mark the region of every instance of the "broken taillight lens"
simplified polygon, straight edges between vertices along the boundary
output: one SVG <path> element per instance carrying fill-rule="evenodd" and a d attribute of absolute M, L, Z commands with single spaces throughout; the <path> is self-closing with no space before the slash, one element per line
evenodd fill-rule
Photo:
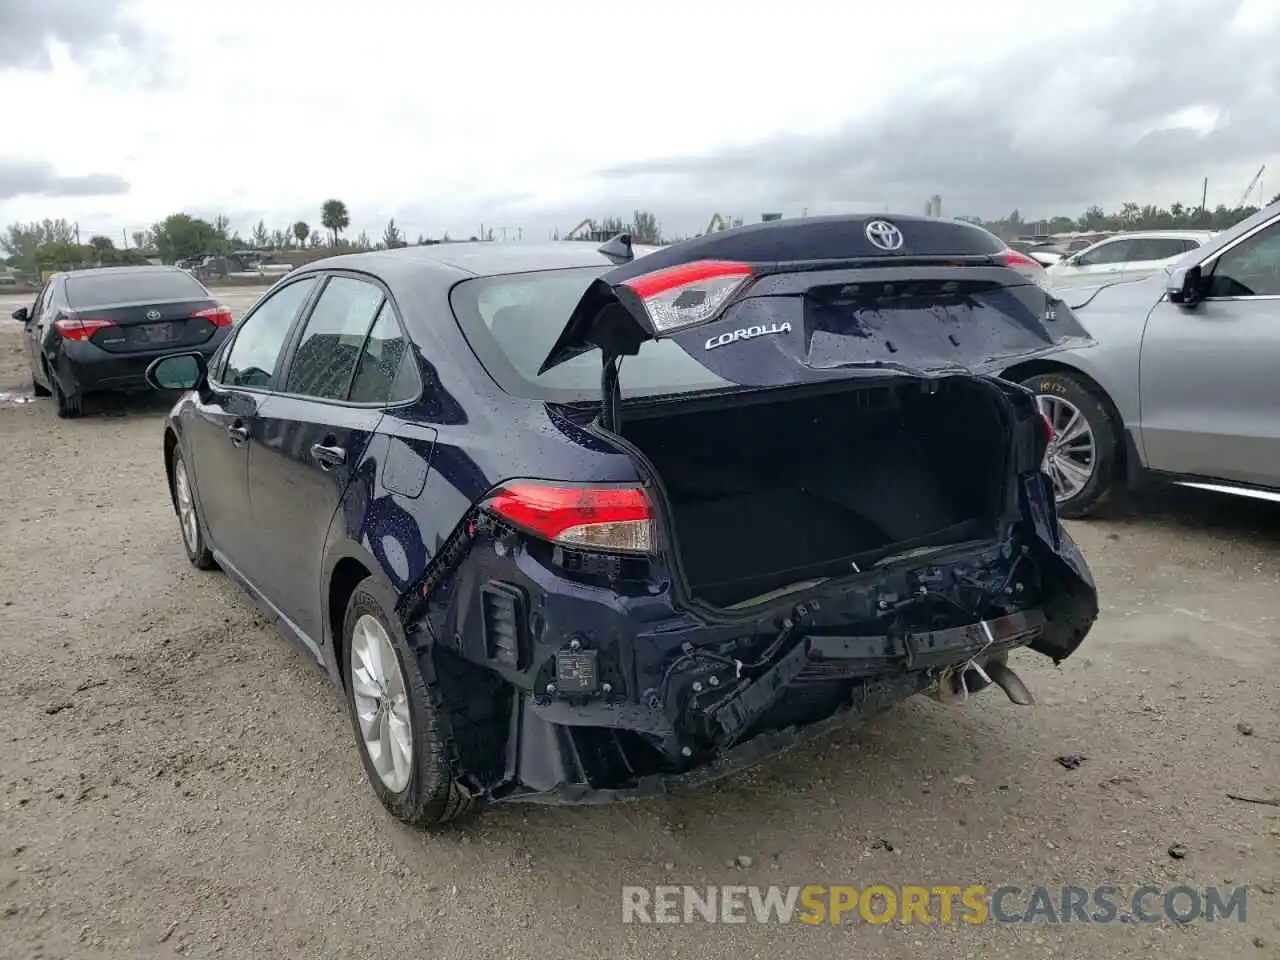
<path fill-rule="evenodd" d="M 520 480 L 504 483 L 484 503 L 485 508 L 516 528 L 548 541 L 573 548 L 634 553 L 652 553 L 654 547 L 653 506 L 646 492 L 638 486 L 598 485 L 586 486 Z"/>
<path fill-rule="evenodd" d="M 656 334 L 660 334 L 699 324 L 711 319 L 751 278 L 752 266 L 741 262 L 709 260 L 682 264 L 630 279 L 622 284 L 640 299 Z"/>

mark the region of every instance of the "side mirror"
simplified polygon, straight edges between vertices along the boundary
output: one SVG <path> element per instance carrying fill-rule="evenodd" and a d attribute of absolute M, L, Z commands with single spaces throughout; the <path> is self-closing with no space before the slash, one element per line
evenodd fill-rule
<path fill-rule="evenodd" d="M 24 306 L 13 311 L 11 315 L 13 319 L 21 323 L 27 322 L 29 315 L 29 309 Z"/>
<path fill-rule="evenodd" d="M 1170 302 L 1188 307 L 1194 306 L 1201 297 L 1202 289 L 1202 273 L 1199 265 L 1172 269 L 1166 278 L 1166 293 Z"/>
<path fill-rule="evenodd" d="M 146 380 L 156 390 L 183 390 L 194 389 L 203 384 L 207 375 L 207 362 L 201 353 L 185 353 L 170 355 L 158 358 L 149 365 L 145 373 Z"/>

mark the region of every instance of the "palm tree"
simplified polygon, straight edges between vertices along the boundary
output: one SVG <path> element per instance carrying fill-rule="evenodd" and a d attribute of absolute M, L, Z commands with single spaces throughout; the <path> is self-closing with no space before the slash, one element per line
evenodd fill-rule
<path fill-rule="evenodd" d="M 335 247 L 341 234 L 349 225 L 350 220 L 347 207 L 343 201 L 336 199 L 331 199 L 324 202 L 322 209 L 322 224 L 331 234 Z"/>
<path fill-rule="evenodd" d="M 303 221 L 297 221 L 292 226 L 291 230 L 300 247 L 304 246 L 310 234 L 311 230 L 308 224 Z"/>

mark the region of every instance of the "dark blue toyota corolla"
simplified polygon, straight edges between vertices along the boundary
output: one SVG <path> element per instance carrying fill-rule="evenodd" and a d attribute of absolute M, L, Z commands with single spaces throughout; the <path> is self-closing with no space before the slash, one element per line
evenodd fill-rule
<path fill-rule="evenodd" d="M 435 826 L 492 801 L 594 802 L 633 798 L 720 776 L 848 718 L 870 715 L 920 691 L 952 703 L 994 683 L 1020 704 L 1032 697 L 1006 661 L 1021 646 L 1061 662 L 1078 648 L 1098 614 L 1096 591 L 1086 564 L 1059 522 L 1041 460 L 1053 438 L 1030 393 L 993 375 L 1013 362 L 1091 341 L 1022 259 L 984 230 L 954 221 L 904 217 L 834 217 L 757 224 L 658 249 L 634 247 L 625 235 L 604 244 L 448 244 L 334 257 L 290 273 L 253 307 L 212 359 L 176 353 L 151 365 L 153 386 L 188 388 L 164 425 L 164 461 L 190 562 L 227 572 L 345 689 L 362 760 L 376 793 L 396 817 Z"/>

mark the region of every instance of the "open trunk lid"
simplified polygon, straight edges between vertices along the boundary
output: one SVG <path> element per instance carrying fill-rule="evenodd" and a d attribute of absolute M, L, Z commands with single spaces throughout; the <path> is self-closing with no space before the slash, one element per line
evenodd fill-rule
<path fill-rule="evenodd" d="M 706 368 L 734 385 L 760 388 L 894 371 L 926 376 L 960 372 L 991 374 L 1021 360 L 1094 343 L 1069 308 L 1025 271 L 1024 260 L 987 231 L 966 223 L 929 218 L 844 216 L 773 222 L 735 229 L 676 244 L 606 272 L 588 287 L 541 367 L 540 373 L 598 347 L 607 367 L 648 340 L 671 339 Z"/>

